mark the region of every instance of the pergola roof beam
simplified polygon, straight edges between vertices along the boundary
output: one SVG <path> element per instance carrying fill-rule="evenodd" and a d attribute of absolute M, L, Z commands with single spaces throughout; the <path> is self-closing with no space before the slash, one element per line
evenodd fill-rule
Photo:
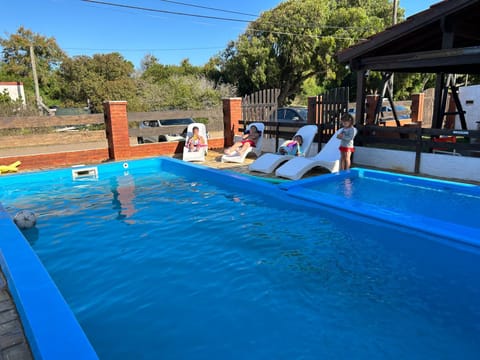
<path fill-rule="evenodd" d="M 384 71 L 407 72 L 414 72 L 437 73 L 441 72 L 450 73 L 479 73 L 478 65 L 480 62 L 480 46 L 475 47 L 452 49 L 448 49 L 420 52 L 371 57 L 363 58 L 353 62 L 351 66 L 353 70 L 369 70 Z"/>

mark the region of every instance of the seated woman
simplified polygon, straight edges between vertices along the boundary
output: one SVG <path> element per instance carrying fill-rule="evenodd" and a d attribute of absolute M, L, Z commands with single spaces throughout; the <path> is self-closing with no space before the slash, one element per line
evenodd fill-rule
<path fill-rule="evenodd" d="M 190 152 L 194 151 L 198 151 L 201 146 L 206 144 L 205 143 L 205 139 L 199 134 L 199 128 L 195 126 L 192 130 L 193 135 L 189 138 L 186 144 L 186 146 Z"/>
<path fill-rule="evenodd" d="M 248 149 L 252 147 L 256 147 L 256 144 L 261 134 L 256 127 L 257 126 L 252 125 L 247 133 L 243 135 L 242 140 L 237 142 L 232 146 L 224 151 L 226 155 L 233 155 L 236 153 L 242 157 Z"/>
<path fill-rule="evenodd" d="M 282 155 L 302 156 L 303 154 L 301 147 L 303 143 L 303 139 L 301 135 L 295 135 L 292 140 L 288 140 L 283 143 L 279 148 L 278 152 Z"/>

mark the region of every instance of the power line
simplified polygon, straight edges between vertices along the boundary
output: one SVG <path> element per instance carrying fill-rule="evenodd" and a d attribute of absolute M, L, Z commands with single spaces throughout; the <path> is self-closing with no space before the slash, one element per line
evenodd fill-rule
<path fill-rule="evenodd" d="M 166 0 L 158 0 L 158 1 L 175 4 L 184 6 L 197 8 L 222 12 L 235 14 L 249 16 L 253 17 L 257 17 L 260 15 L 255 14 L 251 14 L 237 11 L 221 9 L 219 8 L 210 7 L 199 5 L 186 3 L 178 1 Z"/>
<path fill-rule="evenodd" d="M 128 5 L 116 3 L 97 0 L 80 0 L 84 2 L 97 4 L 115 7 L 131 9 L 151 12 L 164 13 L 174 15 L 191 17 L 202 18 L 217 20 L 237 22 L 247 23 L 251 23 L 254 21 L 243 19 L 222 17 L 188 13 L 175 11 L 171 11 L 137 6 L 132 5 Z M 297 29 L 319 28 L 332 29 L 356 29 L 361 30 L 370 29 L 367 27 L 352 27 L 346 26 L 320 25 L 303 25 Z M 158 0 L 180 4 L 188 4 L 176 1 L 164 0 Z M 266 23 L 275 24 L 280 24 L 276 22 L 268 21 Z M 255 16 L 252 14 L 248 14 L 248 16 Z M 218 12 L 223 9 L 217 9 Z M 206 9 L 209 7 L 201 7 Z M 275 30 L 270 32 L 275 33 Z M 210 9 L 216 9 L 215 7 Z M 303 35 L 302 33 L 297 35 Z"/>
<path fill-rule="evenodd" d="M 163 13 L 181 16 L 193 17 L 211 19 L 215 20 L 228 21 L 248 23 L 250 22 L 249 20 L 212 16 L 188 13 L 149 8 L 130 5 L 121 4 L 102 1 L 92 0 L 80 0 L 84 2 L 99 4 L 110 6 L 130 9 L 146 11 L 151 12 Z"/>
<path fill-rule="evenodd" d="M 204 50 L 208 50 L 221 49 L 225 47 L 223 44 L 222 46 L 202 47 L 180 48 L 161 48 L 157 49 L 147 48 L 108 48 L 89 48 L 69 47 L 65 47 L 62 49 L 69 50 L 74 50 L 95 51 L 107 51 L 140 52 L 145 52 L 154 51 L 158 52 L 167 51 L 185 51 Z"/>

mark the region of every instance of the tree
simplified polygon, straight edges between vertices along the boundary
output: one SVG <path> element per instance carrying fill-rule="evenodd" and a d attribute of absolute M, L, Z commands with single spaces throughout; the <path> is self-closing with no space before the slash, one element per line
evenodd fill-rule
<path fill-rule="evenodd" d="M 196 76 L 204 74 L 204 68 L 199 66 L 195 66 L 191 64 L 188 58 L 181 60 L 180 65 L 164 65 L 157 62 L 151 64 L 145 70 L 142 75 L 142 78 L 147 81 L 159 84 L 163 83 L 173 76 L 182 76 L 191 75 Z"/>
<path fill-rule="evenodd" d="M 222 97 L 229 97 L 234 96 L 236 92 L 234 88 L 225 84 L 216 85 L 204 76 L 182 75 L 172 75 L 160 83 L 153 83 L 148 81 L 142 80 L 138 82 L 140 107 L 145 111 L 152 111 L 168 109 L 202 109 L 212 107 L 219 105 Z"/>
<path fill-rule="evenodd" d="M 141 61 L 140 66 L 140 68 L 141 72 L 145 72 L 147 70 L 152 66 L 156 64 L 158 64 L 158 58 L 156 57 L 152 54 L 146 54 Z"/>
<path fill-rule="evenodd" d="M 241 95 L 265 88 L 280 88 L 279 104 L 283 105 L 299 93 L 305 80 L 316 76 L 320 84 L 339 83 L 348 74 L 348 70 L 336 62 L 335 55 L 340 49 L 352 45 L 360 39 L 365 38 L 383 29 L 391 23 L 391 14 L 392 4 L 387 0 L 287 0 L 271 10 L 265 12 L 255 21 L 249 25 L 246 31 L 236 41 L 229 44 L 226 49 L 216 60 L 220 65 L 222 79 L 237 86 Z"/>
<path fill-rule="evenodd" d="M 44 96 L 48 97 L 52 97 L 57 88 L 56 79 L 54 73 L 60 64 L 66 57 L 65 53 L 61 50 L 54 37 L 48 37 L 35 33 L 21 26 L 16 33 L 12 34 L 5 38 L 0 38 L 1 54 L 1 72 L 7 80 L 24 82 L 26 93 L 33 94 L 33 84 L 30 54 L 30 46 L 33 46 L 36 62 L 37 71 L 40 87 Z"/>
<path fill-rule="evenodd" d="M 62 84 L 60 98 L 66 103 L 72 105 L 81 105 L 85 106 L 89 100 L 92 109 L 97 112 L 102 112 L 103 101 L 120 99 L 129 101 L 129 108 L 134 109 L 138 102 L 136 98 L 136 86 L 135 82 L 131 76 L 134 69 L 132 62 L 127 61 L 118 53 L 111 53 L 109 54 L 96 54 L 92 57 L 86 56 L 79 56 L 66 59 L 61 65 L 59 69 L 59 74 Z"/>

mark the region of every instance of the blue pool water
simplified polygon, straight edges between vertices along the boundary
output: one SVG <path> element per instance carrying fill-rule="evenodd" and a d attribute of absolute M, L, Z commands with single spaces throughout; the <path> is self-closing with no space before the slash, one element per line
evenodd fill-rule
<path fill-rule="evenodd" d="M 478 359 L 480 355 L 480 320 L 479 255 L 420 235 L 368 221 L 335 215 L 320 208 L 308 208 L 299 200 L 298 206 L 288 200 L 279 204 L 276 199 L 263 196 L 250 187 L 242 190 L 229 186 L 229 180 L 210 182 L 187 171 L 171 172 L 140 168 L 132 171 L 101 174 L 99 181 L 24 181 L 3 189 L 0 200 L 12 215 L 19 209 L 32 209 L 39 215 L 38 228 L 24 232 L 74 312 L 101 359 L 317 359 L 321 358 L 366 359 L 406 358 L 411 359 Z"/>
<path fill-rule="evenodd" d="M 394 181 L 390 178 L 383 178 L 356 176 L 352 176 L 333 182 L 325 182 L 313 184 L 307 188 L 326 194 L 331 194 L 348 199 L 352 199 L 395 211 L 431 217 L 442 221 L 455 223 L 471 227 L 478 227 L 480 223 L 480 189 L 471 190 L 448 186 L 448 183 L 434 188 L 427 186 L 423 183 L 408 183 L 399 178 L 400 181 Z"/>

